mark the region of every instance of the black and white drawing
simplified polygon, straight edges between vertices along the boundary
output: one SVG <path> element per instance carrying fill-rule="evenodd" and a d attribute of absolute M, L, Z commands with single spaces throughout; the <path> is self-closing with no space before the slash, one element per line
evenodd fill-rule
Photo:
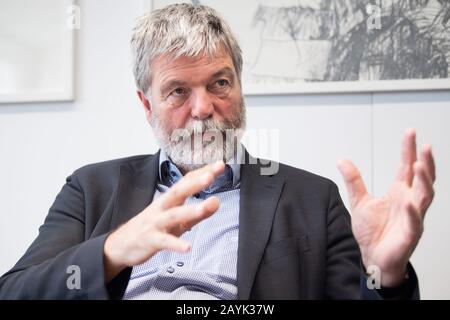
<path fill-rule="evenodd" d="M 312 92 L 379 91 L 433 89 L 450 89 L 450 0 L 263 0 L 241 1 L 198 0 L 190 2 L 207 4 L 217 9 L 231 25 L 243 48 L 245 64 L 243 78 L 244 92 L 249 94 Z M 153 1 L 156 8 L 176 1 Z"/>

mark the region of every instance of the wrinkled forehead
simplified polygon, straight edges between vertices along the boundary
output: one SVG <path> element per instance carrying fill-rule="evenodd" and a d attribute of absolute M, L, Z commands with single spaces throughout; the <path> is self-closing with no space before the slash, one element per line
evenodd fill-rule
<path fill-rule="evenodd" d="M 230 69 L 236 77 L 236 71 L 231 56 L 222 48 L 213 53 L 211 53 L 204 51 L 197 55 L 187 56 L 189 55 L 177 55 L 170 53 L 163 54 L 154 59 L 151 64 L 151 76 L 150 83 L 152 83 L 154 79 L 160 80 L 169 73 L 173 73 L 182 72 L 183 70 L 196 69 L 197 72 L 213 72 L 225 68 Z M 199 75 L 197 74 L 191 74 L 192 77 Z"/>

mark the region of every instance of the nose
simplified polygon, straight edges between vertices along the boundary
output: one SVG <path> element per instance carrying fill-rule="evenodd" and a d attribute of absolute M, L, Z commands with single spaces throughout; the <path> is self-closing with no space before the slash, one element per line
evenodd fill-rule
<path fill-rule="evenodd" d="M 192 96 L 191 107 L 191 115 L 194 119 L 199 120 L 203 120 L 208 118 L 212 116 L 214 111 L 214 106 L 212 98 L 206 90 L 202 90 L 197 92 Z"/>

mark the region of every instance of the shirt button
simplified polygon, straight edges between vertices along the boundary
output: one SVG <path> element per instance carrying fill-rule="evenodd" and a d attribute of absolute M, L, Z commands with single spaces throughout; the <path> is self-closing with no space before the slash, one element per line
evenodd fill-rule
<path fill-rule="evenodd" d="M 184 263 L 180 261 L 175 264 L 179 267 L 181 267 L 185 264 Z"/>
<path fill-rule="evenodd" d="M 200 199 L 200 195 L 201 194 L 198 193 L 194 194 L 194 197 L 198 199 L 199 197 Z"/>
<path fill-rule="evenodd" d="M 175 177 L 176 176 L 176 172 L 172 171 L 170 173 L 172 177 Z"/>
<path fill-rule="evenodd" d="M 169 273 L 173 273 L 175 271 L 173 267 L 171 266 L 170 266 L 165 270 Z"/>

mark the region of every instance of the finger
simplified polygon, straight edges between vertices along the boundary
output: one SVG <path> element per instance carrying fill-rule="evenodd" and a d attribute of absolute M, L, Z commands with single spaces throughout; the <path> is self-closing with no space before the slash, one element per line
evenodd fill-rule
<path fill-rule="evenodd" d="M 433 183 L 435 183 L 434 182 L 436 178 L 435 165 L 434 158 L 432 152 L 431 146 L 429 145 L 424 145 L 421 152 L 420 156 L 420 160 L 425 164 L 426 170 L 427 173 Z"/>
<path fill-rule="evenodd" d="M 351 161 L 347 160 L 341 160 L 338 164 L 338 168 L 342 175 L 344 179 L 349 196 L 350 204 L 352 210 L 358 203 L 361 200 L 367 195 L 367 191 L 363 180 L 359 171 L 356 167 Z"/>
<path fill-rule="evenodd" d="M 414 175 L 415 173 L 413 184 L 413 203 L 415 207 L 419 210 L 423 216 L 434 198 L 434 192 L 432 183 L 431 179 L 426 172 L 425 165 L 421 162 L 416 162 L 414 165 Z"/>
<path fill-rule="evenodd" d="M 403 240 L 409 243 L 413 243 L 410 254 L 412 254 L 414 248 L 421 236 L 423 232 L 423 218 L 416 207 L 410 202 L 406 202 L 405 207 L 406 214 L 405 216 L 406 220 L 407 232 Z"/>
<path fill-rule="evenodd" d="M 158 233 L 153 233 L 150 237 L 149 245 L 158 251 L 163 250 L 170 250 L 178 252 L 185 252 L 189 251 L 191 247 L 190 243 L 177 237 L 167 233 L 160 232 Z"/>
<path fill-rule="evenodd" d="M 187 229 L 188 230 L 192 228 L 195 225 L 204 220 L 208 218 L 215 213 L 218 209 L 220 205 L 220 202 L 218 197 L 212 196 L 203 202 L 204 204 L 203 208 L 198 209 L 202 212 L 198 213 L 197 217 L 193 217 L 190 221 L 187 221 L 185 225 Z"/>
<path fill-rule="evenodd" d="M 172 207 L 182 205 L 185 201 L 187 197 L 199 192 L 209 186 L 215 179 L 219 175 L 224 171 L 225 166 L 222 160 L 215 163 L 207 165 L 197 170 L 189 172 L 157 200 L 163 210 Z"/>
<path fill-rule="evenodd" d="M 408 129 L 405 133 L 402 143 L 401 152 L 401 157 L 400 164 L 397 176 L 397 179 L 404 182 L 409 186 L 411 186 L 413 178 L 413 164 L 417 161 L 416 140 L 416 134 L 415 129 Z"/>
<path fill-rule="evenodd" d="M 211 197 L 198 204 L 186 205 L 179 206 L 169 209 L 162 214 L 156 225 L 158 229 L 167 230 L 181 225 L 183 228 L 182 233 L 189 229 L 196 224 L 205 219 L 211 216 L 219 207 L 219 199 L 216 197 Z"/>

